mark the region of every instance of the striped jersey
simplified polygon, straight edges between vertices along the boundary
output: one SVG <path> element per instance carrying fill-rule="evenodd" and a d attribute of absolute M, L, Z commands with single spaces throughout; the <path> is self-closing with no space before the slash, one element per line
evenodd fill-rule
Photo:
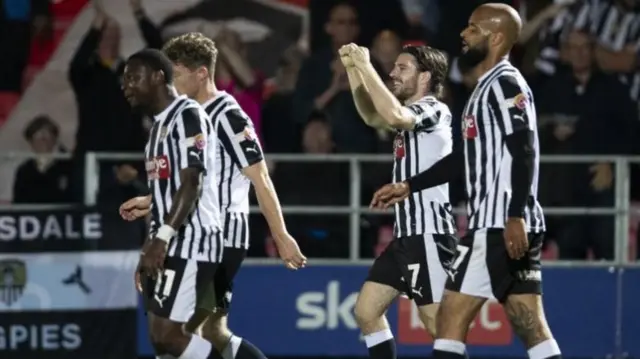
<path fill-rule="evenodd" d="M 202 189 L 194 209 L 181 227 L 177 229 L 177 234 L 169 243 L 167 256 L 210 262 L 221 262 L 223 250 L 220 230 L 218 194 L 215 190 L 216 178 L 215 171 L 209 170 L 215 168 L 215 128 L 198 103 L 183 96 L 179 96 L 163 111 L 154 117 L 154 121 L 145 150 L 145 164 L 152 201 L 151 235 L 154 235 L 165 220 L 173 204 L 173 199 L 181 184 L 180 171 L 186 168 L 196 168 L 202 171 Z"/>
<path fill-rule="evenodd" d="M 249 249 L 249 228 L 248 224 L 249 210 L 249 200 L 250 180 L 240 171 L 263 160 L 263 151 L 255 133 L 252 121 L 240 107 L 234 97 L 221 90 L 215 97 L 206 102 L 203 106 L 211 121 L 216 127 L 218 142 L 216 146 L 216 161 L 215 170 L 218 182 L 216 186 L 221 214 L 223 234 L 225 241 L 225 247 L 234 248 Z"/>
<path fill-rule="evenodd" d="M 587 32 L 593 36 L 597 44 L 615 52 L 630 48 L 636 53 L 640 53 L 640 11 L 624 9 L 613 0 L 580 0 L 562 11 L 543 28 L 540 33 L 541 49 L 539 56 L 535 61 L 535 67 L 541 72 L 548 75 L 553 75 L 560 61 L 560 51 L 561 43 L 571 31 L 576 30 Z M 640 71 L 620 74 L 620 81 L 628 87 L 630 96 L 634 100 L 640 100 Z"/>
<path fill-rule="evenodd" d="M 619 52 L 629 48 L 636 54 L 640 53 L 640 10 L 625 9 L 611 0 L 600 0 L 600 4 L 597 11 L 594 15 L 595 19 L 592 24 L 591 32 L 596 39 L 596 42 L 611 51 Z M 619 77 L 620 81 L 628 87 L 630 96 L 634 100 L 640 100 L 640 72 L 636 70 L 628 73 L 621 73 Z"/>
<path fill-rule="evenodd" d="M 452 149 L 451 114 L 448 106 L 431 96 L 426 96 L 406 107 L 416 118 L 415 127 L 411 130 L 397 131 L 394 142 L 394 153 L 393 182 L 402 182 L 415 175 L 426 170 L 441 159 L 451 153 Z M 394 205 L 395 215 L 394 233 L 396 237 L 410 236 L 424 234 L 455 234 L 455 228 L 449 196 L 448 184 L 443 184 L 438 186 L 413 193 L 405 200 Z"/>
<path fill-rule="evenodd" d="M 465 189 L 467 200 L 468 230 L 487 228 L 504 228 L 511 196 L 511 174 L 512 158 L 506 146 L 506 137 L 517 131 L 529 129 L 534 132 L 534 141 L 535 159 L 533 179 L 525 210 L 525 219 L 530 233 L 537 233 L 545 231 L 544 217 L 541 207 L 537 200 L 537 187 L 539 172 L 539 151 L 536 112 L 532 92 L 520 72 L 505 59 L 500 62 L 480 78 L 463 111 L 462 127 L 465 163 Z"/>
<path fill-rule="evenodd" d="M 555 74 L 557 65 L 560 63 L 560 45 L 563 40 L 570 32 L 574 30 L 590 32 L 601 0 L 580 0 L 564 9 L 552 19 L 545 24 L 540 31 L 539 36 L 541 47 L 540 52 L 534 63 L 537 70 L 547 75 L 551 75 Z"/>

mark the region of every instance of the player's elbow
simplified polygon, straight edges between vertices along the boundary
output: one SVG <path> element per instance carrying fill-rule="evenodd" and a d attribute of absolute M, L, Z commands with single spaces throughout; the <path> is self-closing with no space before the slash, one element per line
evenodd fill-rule
<path fill-rule="evenodd" d="M 243 169 L 244 174 L 251 182 L 256 190 L 267 187 L 271 181 L 268 169 L 264 160 L 249 166 Z"/>
<path fill-rule="evenodd" d="M 383 117 L 388 126 L 395 129 L 404 130 L 412 130 L 414 123 L 412 119 L 407 117 L 404 113 L 401 108 L 397 109 L 392 109 L 383 114 Z"/>

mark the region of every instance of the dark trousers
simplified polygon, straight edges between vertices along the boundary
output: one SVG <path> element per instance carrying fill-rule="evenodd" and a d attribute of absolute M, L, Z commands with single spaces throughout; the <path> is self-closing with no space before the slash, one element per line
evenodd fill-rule
<path fill-rule="evenodd" d="M 615 218 L 612 214 L 605 216 L 577 216 L 569 217 L 566 225 L 558 237 L 558 245 L 561 259 L 586 259 L 587 251 L 591 249 L 596 259 L 613 259 L 615 254 Z M 571 206 L 610 208 L 614 206 L 614 188 L 596 192 L 590 185 L 592 175 L 585 171 L 579 171 L 582 175 L 580 179 L 573 183 L 577 184 L 574 198 Z"/>

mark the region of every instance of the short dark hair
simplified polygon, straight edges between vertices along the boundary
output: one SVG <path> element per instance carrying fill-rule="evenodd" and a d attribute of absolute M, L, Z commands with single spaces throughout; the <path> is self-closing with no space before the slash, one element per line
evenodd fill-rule
<path fill-rule="evenodd" d="M 215 67 L 218 51 L 215 46 L 215 42 L 203 34 L 196 32 L 191 32 L 172 38 L 164 45 L 162 50 L 173 63 L 179 64 L 193 70 L 201 66 L 205 66 L 211 72 Z"/>
<path fill-rule="evenodd" d="M 441 98 L 443 95 L 446 78 L 448 71 L 448 60 L 446 55 L 444 52 L 429 46 L 422 45 L 420 46 L 408 45 L 403 47 L 402 52 L 412 55 L 416 61 L 419 72 L 429 72 L 431 75 L 429 91 L 434 94 L 436 98 Z"/>
<path fill-rule="evenodd" d="M 134 61 L 139 61 L 150 68 L 154 71 L 161 71 L 164 73 L 165 83 L 170 85 L 173 81 L 173 66 L 170 60 L 162 51 L 155 49 L 144 49 L 137 52 L 132 55 L 127 59 L 127 63 Z"/>
<path fill-rule="evenodd" d="M 59 127 L 51 118 L 46 115 L 38 115 L 28 123 L 24 130 L 23 135 L 27 141 L 31 141 L 31 140 L 35 133 L 44 128 L 46 128 L 51 131 L 54 136 L 57 137 L 59 136 Z"/>

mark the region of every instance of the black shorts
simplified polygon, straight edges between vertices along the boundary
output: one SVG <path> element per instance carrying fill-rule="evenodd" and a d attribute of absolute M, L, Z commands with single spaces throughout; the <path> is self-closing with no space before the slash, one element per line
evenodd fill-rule
<path fill-rule="evenodd" d="M 367 281 L 375 282 L 393 287 L 411 299 L 419 306 L 440 302 L 447 276 L 446 268 L 452 261 L 455 256 L 457 238 L 452 235 L 429 234 L 395 238 L 374 262 L 370 269 Z"/>
<path fill-rule="evenodd" d="M 505 246 L 502 229 L 481 229 L 469 233 L 461 239 L 457 249 L 459 254 L 450 269 L 450 277 L 446 285 L 447 289 L 469 295 L 486 298 L 491 298 L 503 302 L 512 294 L 542 294 L 540 256 L 544 237 L 543 233 L 534 234 L 528 233 L 529 251 L 523 258 L 516 260 L 510 258 Z"/>
<path fill-rule="evenodd" d="M 231 248 L 226 247 L 224 251 L 223 259 L 214 277 L 215 299 L 215 305 L 203 308 L 208 309 L 216 308 L 218 310 L 228 311 L 229 309 L 232 298 L 233 286 L 233 281 L 241 266 L 243 261 L 246 257 L 247 253 L 247 249 Z"/>
<path fill-rule="evenodd" d="M 215 301 L 213 277 L 214 279 L 219 263 L 199 262 L 195 260 L 170 257 L 166 257 L 164 264 L 164 272 L 155 279 L 145 276 L 142 280 L 143 297 L 146 311 L 175 322 L 185 323 L 189 320 L 197 305 L 205 305 L 209 303 L 213 306 Z"/>

